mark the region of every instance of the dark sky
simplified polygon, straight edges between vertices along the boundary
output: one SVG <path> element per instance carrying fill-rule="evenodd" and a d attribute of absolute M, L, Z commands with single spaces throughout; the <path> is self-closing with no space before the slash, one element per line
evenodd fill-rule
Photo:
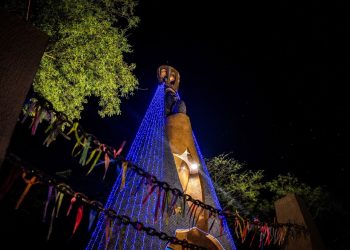
<path fill-rule="evenodd" d="M 263 169 L 272 174 L 292 172 L 302 179 L 315 184 L 328 184 L 341 189 L 350 173 L 346 165 L 345 152 L 345 130 L 348 124 L 344 121 L 348 113 L 348 100 L 344 85 L 349 82 L 349 17 L 342 2 L 323 3 L 315 1 L 296 5 L 295 1 L 265 2 L 257 4 L 247 1 L 236 3 L 227 1 L 199 2 L 194 6 L 187 1 L 141 1 L 137 11 L 142 21 L 129 40 L 134 47 L 134 53 L 127 59 L 137 64 L 136 74 L 139 80 L 141 90 L 122 104 L 122 116 L 101 121 L 90 127 L 103 126 L 102 136 L 113 143 L 121 141 L 123 137 L 128 140 L 130 145 L 156 88 L 156 68 L 162 64 L 169 64 L 179 70 L 181 77 L 179 94 L 186 103 L 192 126 L 205 157 L 210 157 L 225 152 L 232 152 L 233 157 L 248 164 L 251 169 Z"/>
<path fill-rule="evenodd" d="M 345 156 L 346 148 L 346 129 L 350 124 L 344 120 L 349 116 L 348 93 L 344 88 L 350 79 L 349 62 L 350 56 L 349 15 L 343 1 L 322 2 L 315 0 L 299 4 L 294 1 L 264 2 L 256 3 L 244 1 L 231 2 L 227 1 L 202 2 L 146 0 L 141 2 L 135 12 L 141 19 L 140 26 L 131 33 L 129 41 L 135 51 L 126 56 L 126 60 L 137 64 L 135 73 L 140 83 L 140 90 L 121 104 L 122 116 L 101 119 L 90 105 L 83 114 L 82 125 L 88 132 L 92 132 L 109 145 L 118 147 L 123 140 L 127 140 L 126 152 L 132 142 L 157 86 L 156 69 L 163 64 L 168 64 L 179 70 L 181 77 L 179 93 L 186 104 L 195 134 L 205 157 L 212 157 L 219 154 L 232 152 L 233 157 L 254 169 L 263 169 L 270 175 L 290 172 L 310 183 L 319 185 L 328 184 L 341 191 L 350 176 Z"/>
<path fill-rule="evenodd" d="M 94 107 L 89 106 L 83 114 L 82 125 L 87 132 L 91 132 L 107 144 L 118 147 L 123 140 L 127 140 L 126 152 L 132 142 L 157 86 L 156 70 L 159 65 L 168 64 L 176 68 L 181 73 L 180 95 L 186 103 L 192 126 L 204 156 L 210 157 L 226 152 L 232 152 L 232 156 L 252 169 L 264 169 L 269 176 L 291 172 L 309 184 L 326 185 L 341 198 L 346 191 L 350 174 L 346 154 L 348 146 L 345 138 L 350 124 L 344 119 L 349 116 L 349 97 L 345 87 L 350 81 L 349 62 L 350 58 L 349 13 L 343 1 L 331 1 L 324 3 L 317 1 L 304 1 L 301 5 L 291 1 L 261 1 L 257 4 L 250 1 L 182 1 L 163 1 L 143 0 L 137 10 L 142 22 L 129 39 L 135 50 L 126 60 L 137 64 L 136 75 L 140 83 L 140 90 L 122 104 L 122 116 L 103 119 L 98 117 Z M 57 144 L 50 146 L 50 150 L 37 159 L 38 164 L 52 170 L 55 164 L 65 170 L 70 167 L 70 154 L 73 145 L 67 147 L 67 141 L 57 140 Z M 39 146 L 29 148 L 33 150 L 42 150 L 43 135 L 34 138 Z M 60 143 L 67 150 L 57 157 L 57 149 Z M 49 159 L 49 164 L 41 162 L 45 157 Z M 18 134 L 17 140 L 21 142 L 23 134 Z M 80 185 L 78 191 L 86 191 Z M 26 127 L 25 135 L 30 136 Z M 31 154 L 30 150 L 21 152 Z M 98 189 L 91 184 L 90 188 Z"/>

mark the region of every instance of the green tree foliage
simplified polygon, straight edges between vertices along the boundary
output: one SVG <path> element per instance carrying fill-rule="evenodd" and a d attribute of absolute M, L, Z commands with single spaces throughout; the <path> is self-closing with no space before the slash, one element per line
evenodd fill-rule
<path fill-rule="evenodd" d="M 348 249 L 347 240 L 350 235 L 348 228 L 350 215 L 349 205 L 338 199 L 348 195 L 337 192 L 335 194 L 329 186 L 327 193 L 324 188 L 319 186 L 313 187 L 299 180 L 297 177 L 290 174 L 282 175 L 281 174 L 273 178 L 267 178 L 263 170 L 249 170 L 246 164 L 242 164 L 231 157 L 230 154 L 223 154 L 206 160 L 206 163 L 223 208 L 233 211 L 237 210 L 248 218 L 257 216 L 263 221 L 270 221 L 275 217 L 274 202 L 288 193 L 296 193 L 303 199 L 315 221 L 316 224 L 326 245 L 330 249 Z M 237 243 L 240 249 L 250 249 L 248 245 L 241 244 L 238 240 Z M 234 224 L 233 218 L 229 216 L 228 220 L 229 224 Z"/>
<path fill-rule="evenodd" d="M 134 15 L 135 1 L 129 0 L 37 0 L 32 2 L 32 17 L 30 21 L 40 29 L 50 36 L 49 44 L 42 60 L 33 84 L 35 92 L 51 102 L 55 109 L 66 114 L 70 120 L 79 119 L 84 106 L 92 96 L 97 97 L 100 109 L 99 113 L 101 117 L 110 116 L 120 113 L 121 98 L 127 98 L 134 91 L 138 84 L 136 77 L 132 74 L 135 64 L 127 64 L 124 59 L 124 55 L 133 51 L 127 39 L 127 32 L 137 26 L 139 19 Z M 7 5 L 13 9 L 15 4 L 11 3 Z M 22 12 L 25 10 L 22 5 Z"/>
<path fill-rule="evenodd" d="M 310 211 L 314 218 L 318 217 L 319 213 L 323 210 L 327 210 L 327 203 L 329 198 L 327 193 L 320 186 L 312 187 L 306 184 L 299 181 L 298 178 L 289 173 L 286 175 L 278 175 L 275 179 L 265 182 L 265 188 L 273 195 L 272 200 L 276 200 L 284 196 L 288 193 L 295 193 L 302 197 L 306 203 Z"/>
<path fill-rule="evenodd" d="M 206 163 L 223 206 L 232 211 L 238 210 L 246 214 L 253 216 L 258 215 L 264 217 L 270 217 L 274 215 L 274 209 L 273 205 L 276 200 L 284 196 L 288 193 L 295 193 L 302 197 L 310 210 L 311 214 L 316 217 L 322 209 L 326 209 L 327 195 L 321 187 L 312 187 L 302 182 L 296 177 L 290 174 L 284 175 L 280 175 L 268 181 L 262 170 L 248 170 L 246 165 L 235 160 L 228 154 L 222 154 L 206 161 Z"/>

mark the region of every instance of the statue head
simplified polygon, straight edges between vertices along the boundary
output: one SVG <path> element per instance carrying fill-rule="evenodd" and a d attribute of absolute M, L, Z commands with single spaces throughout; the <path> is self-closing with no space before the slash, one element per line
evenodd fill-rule
<path fill-rule="evenodd" d="M 162 66 L 158 67 L 157 72 L 158 81 L 159 83 L 163 83 L 168 87 L 169 87 L 175 91 L 177 91 L 179 87 L 180 77 L 180 75 L 178 71 L 174 68 L 170 66 L 166 65 L 160 65 Z"/>

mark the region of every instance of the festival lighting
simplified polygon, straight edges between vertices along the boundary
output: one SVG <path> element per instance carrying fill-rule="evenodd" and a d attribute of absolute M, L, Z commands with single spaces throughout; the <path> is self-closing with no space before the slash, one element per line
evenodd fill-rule
<path fill-rule="evenodd" d="M 204 158 L 200 150 L 198 143 L 194 134 L 194 132 L 192 132 L 195 144 L 198 154 L 203 171 L 202 176 L 205 178 L 206 182 L 209 186 L 210 193 L 212 198 L 213 199 L 215 204 L 212 204 L 217 208 L 222 209 L 218 199 L 216 193 L 214 186 L 211 180 L 209 172 L 206 166 Z M 227 222 L 225 218 L 223 218 L 223 225 L 224 233 L 226 236 L 232 249 L 232 250 L 236 250 L 236 245 L 235 247 L 234 241 L 231 235 Z"/>
<path fill-rule="evenodd" d="M 146 171 L 156 176 L 159 180 L 163 180 L 165 171 L 164 160 L 165 145 L 168 141 L 165 134 L 165 114 L 164 91 L 164 85 L 158 85 L 157 89 L 144 117 L 126 158 L 129 161 L 142 168 Z M 158 196 L 156 190 L 143 205 L 144 198 L 149 191 L 141 182 L 142 178 L 138 175 L 131 171 L 127 171 L 125 189 L 119 190 L 122 179 L 122 173 L 119 174 L 108 198 L 105 207 L 114 209 L 117 213 L 126 215 L 135 220 L 143 222 L 145 226 L 150 226 L 160 231 L 169 229 L 159 214 L 157 221 L 155 218 L 155 209 Z M 150 237 L 144 232 L 135 230 L 131 227 L 126 227 L 124 237 L 119 233 L 112 233 L 106 244 L 105 228 L 106 222 L 104 216 L 100 216 L 94 231 L 86 249 L 114 249 L 133 250 L 166 249 L 167 242 L 162 241 L 156 237 Z M 217 207 L 220 208 L 214 188 L 210 178 L 198 145 L 194 137 L 195 144 L 200 158 L 200 162 L 187 162 L 191 174 L 196 174 L 200 172 L 204 178 L 209 194 Z M 222 236 L 218 235 L 219 226 L 216 222 L 211 233 L 221 241 L 225 240 L 226 249 L 236 249 L 225 219 L 223 219 L 224 231 Z M 172 225 L 171 233 L 175 236 L 175 228 L 185 228 L 186 224 Z M 118 228 L 114 220 L 113 229 Z M 209 219 L 209 225 L 214 220 Z M 179 158 L 184 155 L 178 155 Z"/>
<path fill-rule="evenodd" d="M 165 124 L 164 109 L 164 85 L 159 85 L 142 121 L 139 129 L 127 155 L 126 159 L 154 175 L 161 180 L 163 177 L 162 171 L 163 165 L 163 146 L 165 133 L 164 128 Z M 154 209 L 156 201 L 156 195 L 152 195 L 144 205 L 142 201 L 147 191 L 144 187 L 140 187 L 138 192 L 134 194 L 140 183 L 141 177 L 128 170 L 127 175 L 125 189 L 119 190 L 121 179 L 121 174 L 118 176 L 106 203 L 106 207 L 115 209 L 118 214 L 125 214 L 144 223 L 144 224 L 158 229 L 162 229 L 162 221 L 160 218 L 155 223 L 154 216 Z M 146 249 L 150 247 L 153 249 L 158 249 L 165 248 L 165 243 L 153 237 L 148 237 L 146 233 L 139 232 L 127 226 L 123 242 L 119 242 L 119 233 L 113 241 L 118 244 L 122 244 L 122 248 L 126 250 L 137 248 L 138 249 Z M 105 218 L 101 216 L 93 233 L 90 241 L 86 249 L 104 249 L 105 245 Z M 113 249 L 118 249 L 118 246 L 114 244 Z M 117 228 L 117 225 L 112 226 Z M 112 239 L 110 241 L 112 245 Z"/>

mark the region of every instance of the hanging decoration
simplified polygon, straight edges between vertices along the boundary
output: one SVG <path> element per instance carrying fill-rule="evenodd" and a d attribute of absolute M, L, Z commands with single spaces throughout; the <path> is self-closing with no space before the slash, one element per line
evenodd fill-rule
<path fill-rule="evenodd" d="M 28 193 L 31 187 L 36 184 L 39 183 L 36 176 L 31 177 L 31 179 L 26 179 L 27 173 L 25 172 L 23 172 L 22 177 L 23 179 L 27 185 L 25 189 L 21 195 L 15 207 L 16 211 L 18 209 L 25 197 Z"/>
<path fill-rule="evenodd" d="M 45 203 L 43 216 L 43 220 L 41 221 L 45 222 L 46 221 L 47 209 L 53 197 L 52 194 L 53 190 L 53 186 L 51 185 L 49 185 L 48 192 L 47 201 Z M 56 190 L 55 191 L 56 193 Z M 55 196 L 56 198 L 56 195 Z"/>
<path fill-rule="evenodd" d="M 101 210 L 97 211 L 95 210 L 97 209 L 91 209 L 89 214 L 89 218 L 88 231 L 90 231 L 98 215 L 99 217 Z M 103 207 L 103 204 L 101 202 L 97 201 L 92 201 L 91 203 L 93 207 Z"/>
<path fill-rule="evenodd" d="M 23 117 L 21 122 L 24 123 L 28 117 L 33 117 L 30 126 L 32 135 L 35 135 L 39 124 L 44 120 L 48 121 L 49 125 L 45 131 L 47 136 L 43 143 L 47 148 L 54 141 L 60 133 L 65 139 L 70 140 L 74 138 L 76 142 L 72 150 L 72 156 L 76 157 L 80 155 L 79 162 L 82 166 L 85 166 L 92 162 L 86 174 L 87 175 L 93 171 L 104 152 L 104 172 L 103 179 L 105 179 L 108 169 L 110 165 L 111 159 L 115 160 L 120 156 L 125 145 L 126 141 L 122 143 L 118 150 L 114 148 L 102 143 L 94 136 L 85 132 L 81 127 L 78 122 L 70 122 L 65 115 L 52 109 L 52 105 L 45 100 L 36 97 L 30 99 L 23 109 Z M 68 128 L 70 128 L 66 134 L 65 131 Z"/>
<path fill-rule="evenodd" d="M 49 126 L 45 131 L 46 134 L 48 134 L 43 144 L 44 145 L 47 147 L 54 141 L 55 141 L 58 135 L 60 134 L 65 138 L 68 140 L 70 140 L 70 136 L 69 138 L 65 133 L 64 135 L 64 130 L 65 120 L 62 114 L 59 114 L 56 116 L 51 115 L 50 117 L 52 117 L 50 122 L 51 122 Z"/>
<path fill-rule="evenodd" d="M 90 174 L 93 170 L 101 156 L 104 153 L 105 164 L 104 179 L 107 172 L 111 158 L 117 162 L 122 162 L 122 181 L 120 187 L 120 191 L 124 188 L 126 180 L 126 173 L 127 169 L 131 170 L 142 177 L 140 183 L 134 193 L 138 191 L 143 182 L 143 179 L 146 179 L 146 186 L 148 186 L 149 197 L 151 195 L 150 190 L 152 190 L 152 186 L 154 186 L 153 192 L 157 185 L 168 193 L 169 189 L 172 193 L 172 198 L 167 209 L 168 214 L 172 214 L 175 210 L 175 205 L 179 197 L 182 197 L 183 201 L 195 202 L 196 206 L 200 206 L 214 213 L 225 215 L 223 210 L 217 209 L 198 200 L 197 200 L 175 188 L 170 188 L 168 184 L 165 185 L 164 182 L 158 181 L 156 177 L 146 172 L 142 169 L 132 163 L 127 161 L 120 155 L 125 144 L 125 140 L 122 144 L 118 150 L 117 150 L 112 147 L 102 143 L 94 136 L 85 132 L 77 122 L 72 123 L 65 119 L 66 127 L 70 125 L 70 129 L 66 136 L 73 134 L 76 141 L 72 151 L 72 156 L 77 156 L 81 154 L 79 162 L 82 166 L 87 165 L 93 160 L 93 161 L 86 175 Z M 29 108 L 23 110 L 29 110 L 33 109 L 33 101 L 34 103 L 34 109 L 40 107 L 46 107 L 49 114 L 46 118 L 55 117 L 60 113 L 50 109 L 51 105 L 45 100 L 31 99 L 27 105 Z M 86 160 L 91 143 L 96 145 L 90 153 L 90 157 Z M 188 151 L 186 150 L 182 155 L 178 155 L 178 157 L 187 159 Z M 31 115 L 30 112 L 25 112 L 25 116 Z M 40 105 L 41 101 L 45 104 Z M 64 115 L 60 115 L 60 117 L 65 117 Z M 183 213 L 186 210 L 182 209 Z"/>
<path fill-rule="evenodd" d="M 234 217 L 234 231 L 237 237 L 244 242 L 249 235 L 251 238 L 251 245 L 254 240 L 257 233 L 259 234 L 259 244 L 264 246 L 272 243 L 282 244 L 289 228 L 293 227 L 299 230 L 304 230 L 303 226 L 291 224 L 269 224 L 253 220 L 243 219 L 237 211 L 233 213 L 229 211 L 221 210 L 197 200 L 175 188 L 171 188 L 167 183 L 159 181 L 156 177 L 144 171 L 144 170 L 130 162 L 126 161 L 121 155 L 122 150 L 125 145 L 125 140 L 117 151 L 114 148 L 102 143 L 94 136 L 85 132 L 77 122 L 72 123 L 64 119 L 64 115 L 49 108 L 52 106 L 43 100 L 38 101 L 34 99 L 27 104 L 22 122 L 24 122 L 28 116 L 32 116 L 31 129 L 32 136 L 35 134 L 38 126 L 44 119 L 50 121 L 52 125 L 45 131 L 55 133 L 44 142 L 46 146 L 50 145 L 56 138 L 58 134 L 62 134 L 65 138 L 70 139 L 69 135 L 73 134 L 76 141 L 71 154 L 76 157 L 80 155 L 79 163 L 83 166 L 85 166 L 92 162 L 86 175 L 91 173 L 104 152 L 104 173 L 103 178 L 104 180 L 112 158 L 116 163 L 121 162 L 122 170 L 122 180 L 119 190 L 124 190 L 126 179 L 126 172 L 131 171 L 141 176 L 141 180 L 133 194 L 137 193 L 142 184 L 146 184 L 147 192 L 142 201 L 143 205 L 158 187 L 155 210 L 155 216 L 154 221 L 157 221 L 160 207 L 162 218 L 165 212 L 165 221 L 167 225 L 170 216 L 181 211 L 182 215 L 185 216 L 185 203 L 188 201 L 193 203 L 188 208 L 187 215 L 191 224 L 194 225 L 202 211 L 207 210 L 210 212 L 210 217 L 215 218 L 209 230 L 213 227 L 213 223 L 216 222 L 220 224 L 220 235 L 222 235 L 223 229 L 223 217 Z M 32 181 L 28 181 L 26 190 L 23 193 L 18 203 L 20 204 L 32 185 L 37 183 L 35 179 Z M 56 218 L 58 215 L 59 210 L 63 197 L 59 191 L 56 201 Z M 182 154 L 176 156 L 182 159 L 187 159 L 188 152 L 187 150 Z M 66 127 L 70 127 L 69 132 L 65 135 L 64 131 Z M 180 200 L 180 206 L 176 205 Z M 80 213 L 83 213 L 82 207 Z M 53 132 L 56 127 L 57 131 Z M 45 102 L 44 106 L 41 102 Z M 77 215 L 77 222 L 79 220 Z"/>
<path fill-rule="evenodd" d="M 30 170 L 21 167 L 23 171 L 23 178 L 28 185 L 16 205 L 17 209 L 29 191 L 31 186 L 38 183 L 48 184 L 48 195 L 44 210 L 44 221 L 45 219 L 48 205 L 51 200 L 56 200 L 52 209 L 50 223 L 47 236 L 48 241 L 52 233 L 54 219 L 58 218 L 60 209 L 65 196 L 71 197 L 70 203 L 66 215 L 69 216 L 72 208 L 77 202 L 79 205 L 75 219 L 72 238 L 80 224 L 83 217 L 84 205 L 88 205 L 90 209 L 89 230 L 90 230 L 93 222 L 98 214 L 102 212 L 111 220 L 116 220 L 125 225 L 131 225 L 139 231 L 143 230 L 147 233 L 149 228 L 145 227 L 141 222 L 133 222 L 126 216 L 120 216 L 116 214 L 114 210 L 109 209 L 105 209 L 101 203 L 97 201 L 91 201 L 82 193 L 75 192 L 66 184 L 62 183 L 58 183 L 52 178 L 37 170 L 32 169 Z M 286 236 L 288 232 L 297 231 L 307 233 L 303 226 L 288 223 L 284 224 L 272 223 L 274 224 L 262 223 L 256 217 L 252 222 L 242 217 L 236 210 L 234 228 L 237 238 L 241 239 L 243 243 L 250 236 L 250 247 L 257 238 L 260 247 L 265 247 L 274 244 L 280 246 L 284 243 Z M 157 196 L 157 201 L 155 209 L 155 215 L 159 213 L 157 210 L 161 209 L 160 215 L 166 222 L 169 217 L 175 213 L 177 201 L 183 201 L 183 199 L 177 199 L 180 195 L 180 191 L 174 192 L 164 181 L 161 186 L 153 185 L 154 178 L 147 178 L 151 181 L 146 182 L 149 190 L 143 201 L 144 203 L 158 187 Z M 196 199 L 187 210 L 187 215 L 192 223 L 196 220 L 196 210 L 200 208 L 203 212 L 205 208 Z M 215 219 L 210 227 L 209 233 L 215 221 L 221 225 L 219 237 L 222 233 L 223 215 L 210 213 L 209 217 L 214 217 Z M 184 245 L 189 244 L 189 249 L 203 249 L 196 246 L 191 248 L 189 243 L 180 241 L 173 237 L 168 236 L 169 239 Z M 33 177 L 29 180 L 25 178 L 29 173 Z M 112 230 L 108 224 L 105 229 Z M 184 204 L 179 204 L 180 209 Z"/>
<path fill-rule="evenodd" d="M 123 190 L 125 186 L 126 178 L 126 173 L 128 165 L 128 162 L 127 161 L 123 161 L 122 164 L 122 179 L 120 187 L 120 190 Z"/>
<path fill-rule="evenodd" d="M 153 228 L 144 226 L 140 221 L 132 221 L 128 216 L 115 214 L 117 213 L 111 209 L 105 209 L 101 202 L 89 200 L 89 198 L 82 193 L 74 192 L 72 188 L 66 184 L 62 183 L 57 183 L 57 181 L 49 176 L 38 170 L 31 169 L 29 170 L 21 167 L 24 179 L 29 173 L 34 176 L 28 181 L 28 185 L 33 185 L 32 183 L 39 183 L 48 185 L 48 197 L 47 202 L 51 200 L 52 198 L 53 189 L 57 191 L 57 195 L 55 198 L 55 204 L 52 209 L 49 227 L 47 236 L 47 240 L 49 240 L 53 231 L 54 220 L 59 216 L 59 213 L 64 197 L 71 197 L 71 202 L 68 208 L 66 215 L 70 215 L 72 207 L 76 204 L 78 204 L 77 212 L 75 218 L 75 222 L 71 237 L 73 237 L 79 226 L 84 215 L 84 206 L 88 206 L 90 209 L 95 211 L 95 215 L 90 218 L 89 228 L 92 224 L 96 214 L 103 213 L 108 219 L 106 225 L 106 231 L 108 234 L 106 240 L 110 237 L 113 231 L 113 223 L 116 219 L 116 223 L 121 239 L 125 233 L 125 227 L 118 229 L 122 224 L 126 226 L 131 225 L 135 229 L 139 231 L 143 231 L 150 236 L 157 236 L 162 240 L 183 246 L 183 248 L 198 250 L 206 250 L 208 249 L 189 243 L 184 240 L 180 240 L 175 237 L 170 236 L 163 232 L 159 232 Z M 27 187 L 24 193 L 27 194 L 30 188 Z M 45 212 L 47 207 L 45 203 Z M 24 197 L 22 193 L 21 198 Z M 16 203 L 20 205 L 20 202 Z"/>
<path fill-rule="evenodd" d="M 53 227 L 53 223 L 55 216 L 56 210 L 56 206 L 54 206 L 52 210 L 51 215 L 49 227 L 47 236 L 46 240 L 48 241 L 49 240 L 52 233 Z"/>
<path fill-rule="evenodd" d="M 78 208 L 76 216 L 75 223 L 72 235 L 73 236 L 77 229 L 80 224 L 81 221 L 83 217 L 83 205 L 81 204 Z"/>

